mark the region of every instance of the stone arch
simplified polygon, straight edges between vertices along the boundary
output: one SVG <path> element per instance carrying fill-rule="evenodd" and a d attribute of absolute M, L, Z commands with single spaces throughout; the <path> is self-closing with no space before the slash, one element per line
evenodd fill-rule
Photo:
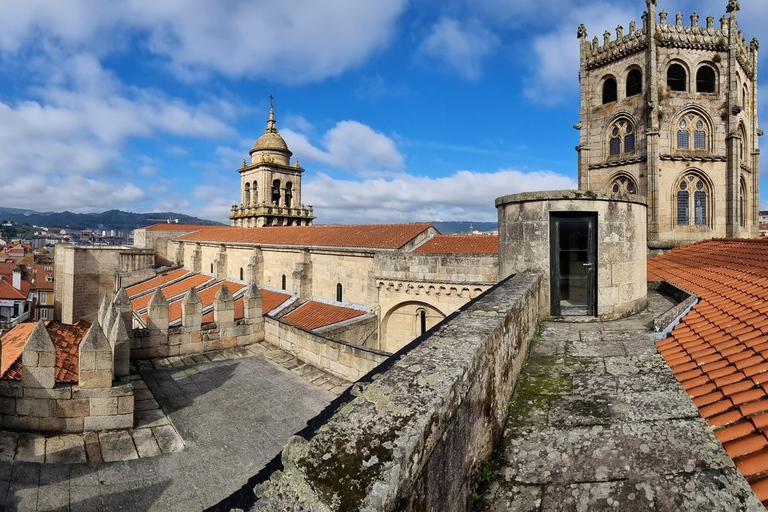
<path fill-rule="evenodd" d="M 678 174 L 671 191 L 672 218 L 674 227 L 679 228 L 693 227 L 714 229 L 716 193 L 712 182 L 705 172 L 697 168 L 689 168 Z M 697 192 L 706 194 L 705 201 L 703 205 L 704 222 L 700 224 L 697 218 L 699 214 L 697 202 Z M 682 217 L 683 209 L 681 205 L 681 201 L 687 201 L 685 221 Z M 703 188 L 697 187 L 700 180 L 703 184 Z"/>
<path fill-rule="evenodd" d="M 604 189 L 609 193 L 618 193 L 639 194 L 639 187 L 637 179 L 629 172 L 622 170 L 610 176 L 605 185 Z"/>
<path fill-rule="evenodd" d="M 689 65 L 685 61 L 678 59 L 671 59 L 666 66 L 666 82 L 670 91 L 686 92 L 691 90 L 690 83 L 691 70 Z"/>
<path fill-rule="evenodd" d="M 602 104 L 615 103 L 618 99 L 618 82 L 615 76 L 611 75 L 607 75 L 602 78 L 601 83 L 601 92 Z"/>
<path fill-rule="evenodd" d="M 742 174 L 739 181 L 739 201 L 738 205 L 739 221 L 740 228 L 746 228 L 749 224 L 748 220 L 749 214 L 749 198 L 747 181 Z"/>
<path fill-rule="evenodd" d="M 643 73 L 641 68 L 636 65 L 632 65 L 627 70 L 625 85 L 625 94 L 627 98 L 641 95 L 643 91 Z"/>
<path fill-rule="evenodd" d="M 696 71 L 696 87 L 695 89 L 697 93 L 717 93 L 719 81 L 719 73 L 716 65 L 708 61 L 704 61 L 699 64 Z"/>
<path fill-rule="evenodd" d="M 706 151 L 711 153 L 716 151 L 715 145 L 714 128 L 715 124 L 709 113 L 703 108 L 695 104 L 688 104 L 679 110 L 673 118 L 669 127 L 672 144 L 672 151 L 679 151 L 678 131 L 682 130 L 680 122 L 686 120 L 686 129 L 691 135 L 688 146 L 690 150 Z M 702 120 L 704 123 L 706 149 L 696 148 L 695 133 L 696 129 L 695 125 L 688 128 L 687 124 L 692 121 L 684 118 L 691 114 Z M 696 123 L 696 119 L 691 122 Z"/>
<path fill-rule="evenodd" d="M 420 335 L 419 326 L 419 311 L 424 310 L 426 314 L 426 326 L 427 330 L 443 320 L 447 316 L 438 307 L 427 302 L 417 300 L 402 301 L 393 306 L 382 316 L 381 325 L 381 349 L 388 352 L 395 352 L 409 343 Z"/>
<path fill-rule="evenodd" d="M 604 136 L 604 151 L 607 158 L 625 158 L 636 153 L 637 149 L 637 123 L 633 116 L 626 112 L 620 112 L 613 116 L 606 125 L 606 130 Z"/>

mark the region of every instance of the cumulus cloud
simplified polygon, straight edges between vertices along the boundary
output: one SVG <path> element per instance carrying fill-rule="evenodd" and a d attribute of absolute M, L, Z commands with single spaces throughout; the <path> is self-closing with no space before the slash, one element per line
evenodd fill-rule
<path fill-rule="evenodd" d="M 483 59 L 497 46 L 499 41 L 496 35 L 489 31 L 478 20 L 470 20 L 464 23 L 458 20 L 449 18 L 441 18 L 432 27 L 428 35 L 420 45 L 418 51 L 421 55 L 435 59 L 468 80 L 475 80 L 480 77 Z"/>
<path fill-rule="evenodd" d="M 388 43 L 394 33 L 397 21 L 407 5 L 407 0 L 378 0 L 374 2 L 362 2 L 358 0 L 286 0 L 278 2 L 255 2 L 251 0 L 231 0 L 223 3 L 204 0 L 128 0 L 120 2 L 94 2 L 90 0 L 70 0 L 56 3 L 45 0 L 0 3 L 0 50 L 15 52 L 31 41 L 53 41 L 71 48 L 99 48 L 106 53 L 134 38 L 149 52 L 165 61 L 180 77 L 193 78 L 214 72 L 233 77 L 250 76 L 296 83 L 318 80 L 337 75 L 361 63 Z"/>
<path fill-rule="evenodd" d="M 404 158 L 391 138 L 374 130 L 368 126 L 356 121 L 347 120 L 339 122 L 322 137 L 321 147 L 312 143 L 307 135 L 288 129 L 282 130 L 281 133 L 294 154 L 301 159 L 329 164 L 335 167 L 367 174 L 395 171 L 402 169 L 404 165 Z"/>
<path fill-rule="evenodd" d="M 563 189 L 575 188 L 576 184 L 571 177 L 547 171 L 526 172 L 506 169 L 490 173 L 463 171 L 444 177 L 432 177 L 403 174 L 390 178 L 373 178 L 363 181 L 339 180 L 323 173 L 304 182 L 302 201 L 306 204 L 313 204 L 319 223 L 351 223 L 411 222 L 419 220 L 464 220 L 491 221 L 496 219 L 495 198 L 502 195 L 532 190 Z"/>

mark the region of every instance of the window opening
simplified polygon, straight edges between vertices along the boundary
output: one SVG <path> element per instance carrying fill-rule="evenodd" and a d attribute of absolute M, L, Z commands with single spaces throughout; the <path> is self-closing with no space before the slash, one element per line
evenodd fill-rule
<path fill-rule="evenodd" d="M 419 315 L 420 331 L 420 335 L 423 335 L 426 331 L 426 312 L 424 309 L 420 309 L 418 313 Z"/>
<path fill-rule="evenodd" d="M 603 84 L 602 103 L 605 104 L 617 101 L 617 84 L 615 79 L 611 78 L 607 78 Z"/>
<path fill-rule="evenodd" d="M 642 90 L 642 75 L 641 71 L 637 69 L 634 69 L 629 72 L 627 79 L 626 88 L 626 96 L 629 97 L 635 96 L 641 94 Z"/>
<path fill-rule="evenodd" d="M 636 185 L 630 177 L 626 176 L 617 176 L 612 182 L 611 191 L 614 193 L 635 194 L 637 189 Z"/>
<path fill-rule="evenodd" d="M 280 200 L 280 184 L 281 186 L 280 180 L 275 180 L 273 181 L 272 192 L 272 202 L 273 204 L 278 205 Z"/>
<path fill-rule="evenodd" d="M 687 74 L 684 67 L 679 64 L 673 64 L 669 66 L 667 73 L 667 83 L 672 91 L 687 91 Z"/>
<path fill-rule="evenodd" d="M 696 78 L 697 92 L 702 93 L 714 93 L 716 84 L 716 75 L 714 69 L 706 65 L 699 68 Z"/>
<path fill-rule="evenodd" d="M 610 156 L 616 156 L 624 154 L 634 153 L 636 147 L 635 142 L 635 132 L 633 124 L 629 121 L 625 119 L 620 119 L 613 124 L 609 131 L 609 152 Z"/>
<path fill-rule="evenodd" d="M 287 279 L 285 274 L 283 274 L 281 278 L 281 286 L 282 290 L 286 290 L 287 288 Z"/>
<path fill-rule="evenodd" d="M 690 225 L 693 219 L 693 225 L 700 226 L 704 226 L 708 225 L 708 196 L 709 190 L 704 180 L 693 174 L 689 174 L 678 183 L 676 192 L 677 202 L 676 206 L 677 210 L 677 225 L 682 226 Z"/>
<path fill-rule="evenodd" d="M 343 298 L 343 288 L 341 283 L 337 283 L 336 290 L 336 299 L 338 302 L 342 302 Z"/>
<path fill-rule="evenodd" d="M 683 116 L 678 123 L 677 132 L 677 149 L 690 150 L 688 149 L 701 150 L 708 150 L 708 140 L 709 128 L 707 123 L 697 114 L 690 113 Z M 691 137 L 693 140 L 693 148 L 691 148 Z"/>

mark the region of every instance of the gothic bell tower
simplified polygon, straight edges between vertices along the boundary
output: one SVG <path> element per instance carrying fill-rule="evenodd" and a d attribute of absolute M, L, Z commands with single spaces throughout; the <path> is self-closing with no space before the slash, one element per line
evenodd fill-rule
<path fill-rule="evenodd" d="M 305 207 L 301 202 L 301 176 L 304 170 L 299 164 L 298 158 L 292 166 L 290 162 L 292 153 L 276 128 L 274 108 L 271 103 L 267 126 L 264 133 L 256 142 L 250 152 L 250 165 L 244 158 L 242 167 L 238 171 L 241 176 L 241 204 L 232 206 L 230 217 L 232 226 L 247 227 L 290 226 L 307 226 L 312 225 L 314 218 L 312 206 Z"/>
<path fill-rule="evenodd" d="M 663 9 L 657 12 L 657 0 L 647 0 L 640 27 L 632 20 L 627 31 L 622 27 L 589 40 L 584 24 L 579 27 L 581 62 L 579 77 L 581 89 L 578 158 L 579 189 L 644 195 L 648 202 L 648 245 L 650 250 L 664 250 L 683 244 L 716 237 L 756 237 L 758 226 L 760 153 L 759 146 L 757 69 L 759 44 L 756 38 L 748 43 L 737 22 L 738 0 L 728 0 L 725 14 L 717 21 L 713 16 L 701 17 L 695 12 L 685 21 L 682 13 L 670 16 Z"/>

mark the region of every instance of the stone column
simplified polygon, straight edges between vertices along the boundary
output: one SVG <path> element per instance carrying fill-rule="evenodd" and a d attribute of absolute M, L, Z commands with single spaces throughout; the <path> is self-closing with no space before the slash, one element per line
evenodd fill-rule
<path fill-rule="evenodd" d="M 253 250 L 253 254 L 250 258 L 247 268 L 246 282 L 257 286 L 261 285 L 263 278 L 262 271 L 263 273 L 263 254 L 261 248 L 256 248 Z"/>
<path fill-rule="evenodd" d="M 113 326 L 109 333 L 109 340 L 113 348 L 114 362 L 114 376 L 126 376 L 129 374 L 130 352 L 130 338 L 128 332 L 122 319 L 118 317 L 113 324 Z"/>
<path fill-rule="evenodd" d="M 659 87 L 666 85 L 659 83 L 659 76 L 657 68 L 657 41 L 654 36 L 656 35 L 656 0 L 646 0 L 648 9 L 646 39 L 648 43 L 648 48 L 646 52 L 645 73 L 647 77 L 645 88 L 648 107 L 646 121 L 646 192 L 648 204 L 647 235 L 647 241 L 658 241 L 660 236 L 660 203 L 659 178 L 661 170 L 659 152 L 660 124 L 658 104 L 659 100 Z"/>
<path fill-rule="evenodd" d="M 126 333 L 127 339 L 125 343 L 120 342 L 114 345 L 115 361 L 115 376 L 126 376 L 129 372 L 130 350 L 131 344 L 133 337 L 133 314 L 131 302 L 124 288 L 121 288 L 113 301 L 117 313 Z"/>
<path fill-rule="evenodd" d="M 192 286 L 186 293 L 182 301 L 182 326 L 185 331 L 190 331 L 199 330 L 202 322 L 202 302 L 196 289 Z"/>
<path fill-rule="evenodd" d="M 39 388 L 52 389 L 55 384 L 55 370 L 56 354 L 55 347 L 42 320 L 37 323 L 28 339 L 22 354 L 22 387 L 27 388 Z"/>
<path fill-rule="evenodd" d="M 194 251 L 192 253 L 191 264 L 193 272 L 202 272 L 202 253 L 200 244 L 196 242 Z"/>
<path fill-rule="evenodd" d="M 295 270 L 292 275 L 293 294 L 298 295 L 301 300 L 308 300 L 312 297 L 313 285 L 313 267 L 311 258 L 311 254 L 309 250 L 304 250 L 302 253 L 302 262 L 298 263 Z"/>
<path fill-rule="evenodd" d="M 226 247 L 223 243 L 219 246 L 219 250 L 215 258 L 213 263 L 214 267 L 213 273 L 215 278 L 219 280 L 225 280 L 227 277 L 227 256 Z"/>
<path fill-rule="evenodd" d="M 183 266 L 184 264 L 184 242 L 177 242 L 174 258 L 176 265 Z"/>
<path fill-rule="evenodd" d="M 113 360 L 112 347 L 98 322 L 94 322 L 79 347 L 79 385 L 80 389 L 101 388 L 108 388 L 112 386 L 113 376 Z"/>

